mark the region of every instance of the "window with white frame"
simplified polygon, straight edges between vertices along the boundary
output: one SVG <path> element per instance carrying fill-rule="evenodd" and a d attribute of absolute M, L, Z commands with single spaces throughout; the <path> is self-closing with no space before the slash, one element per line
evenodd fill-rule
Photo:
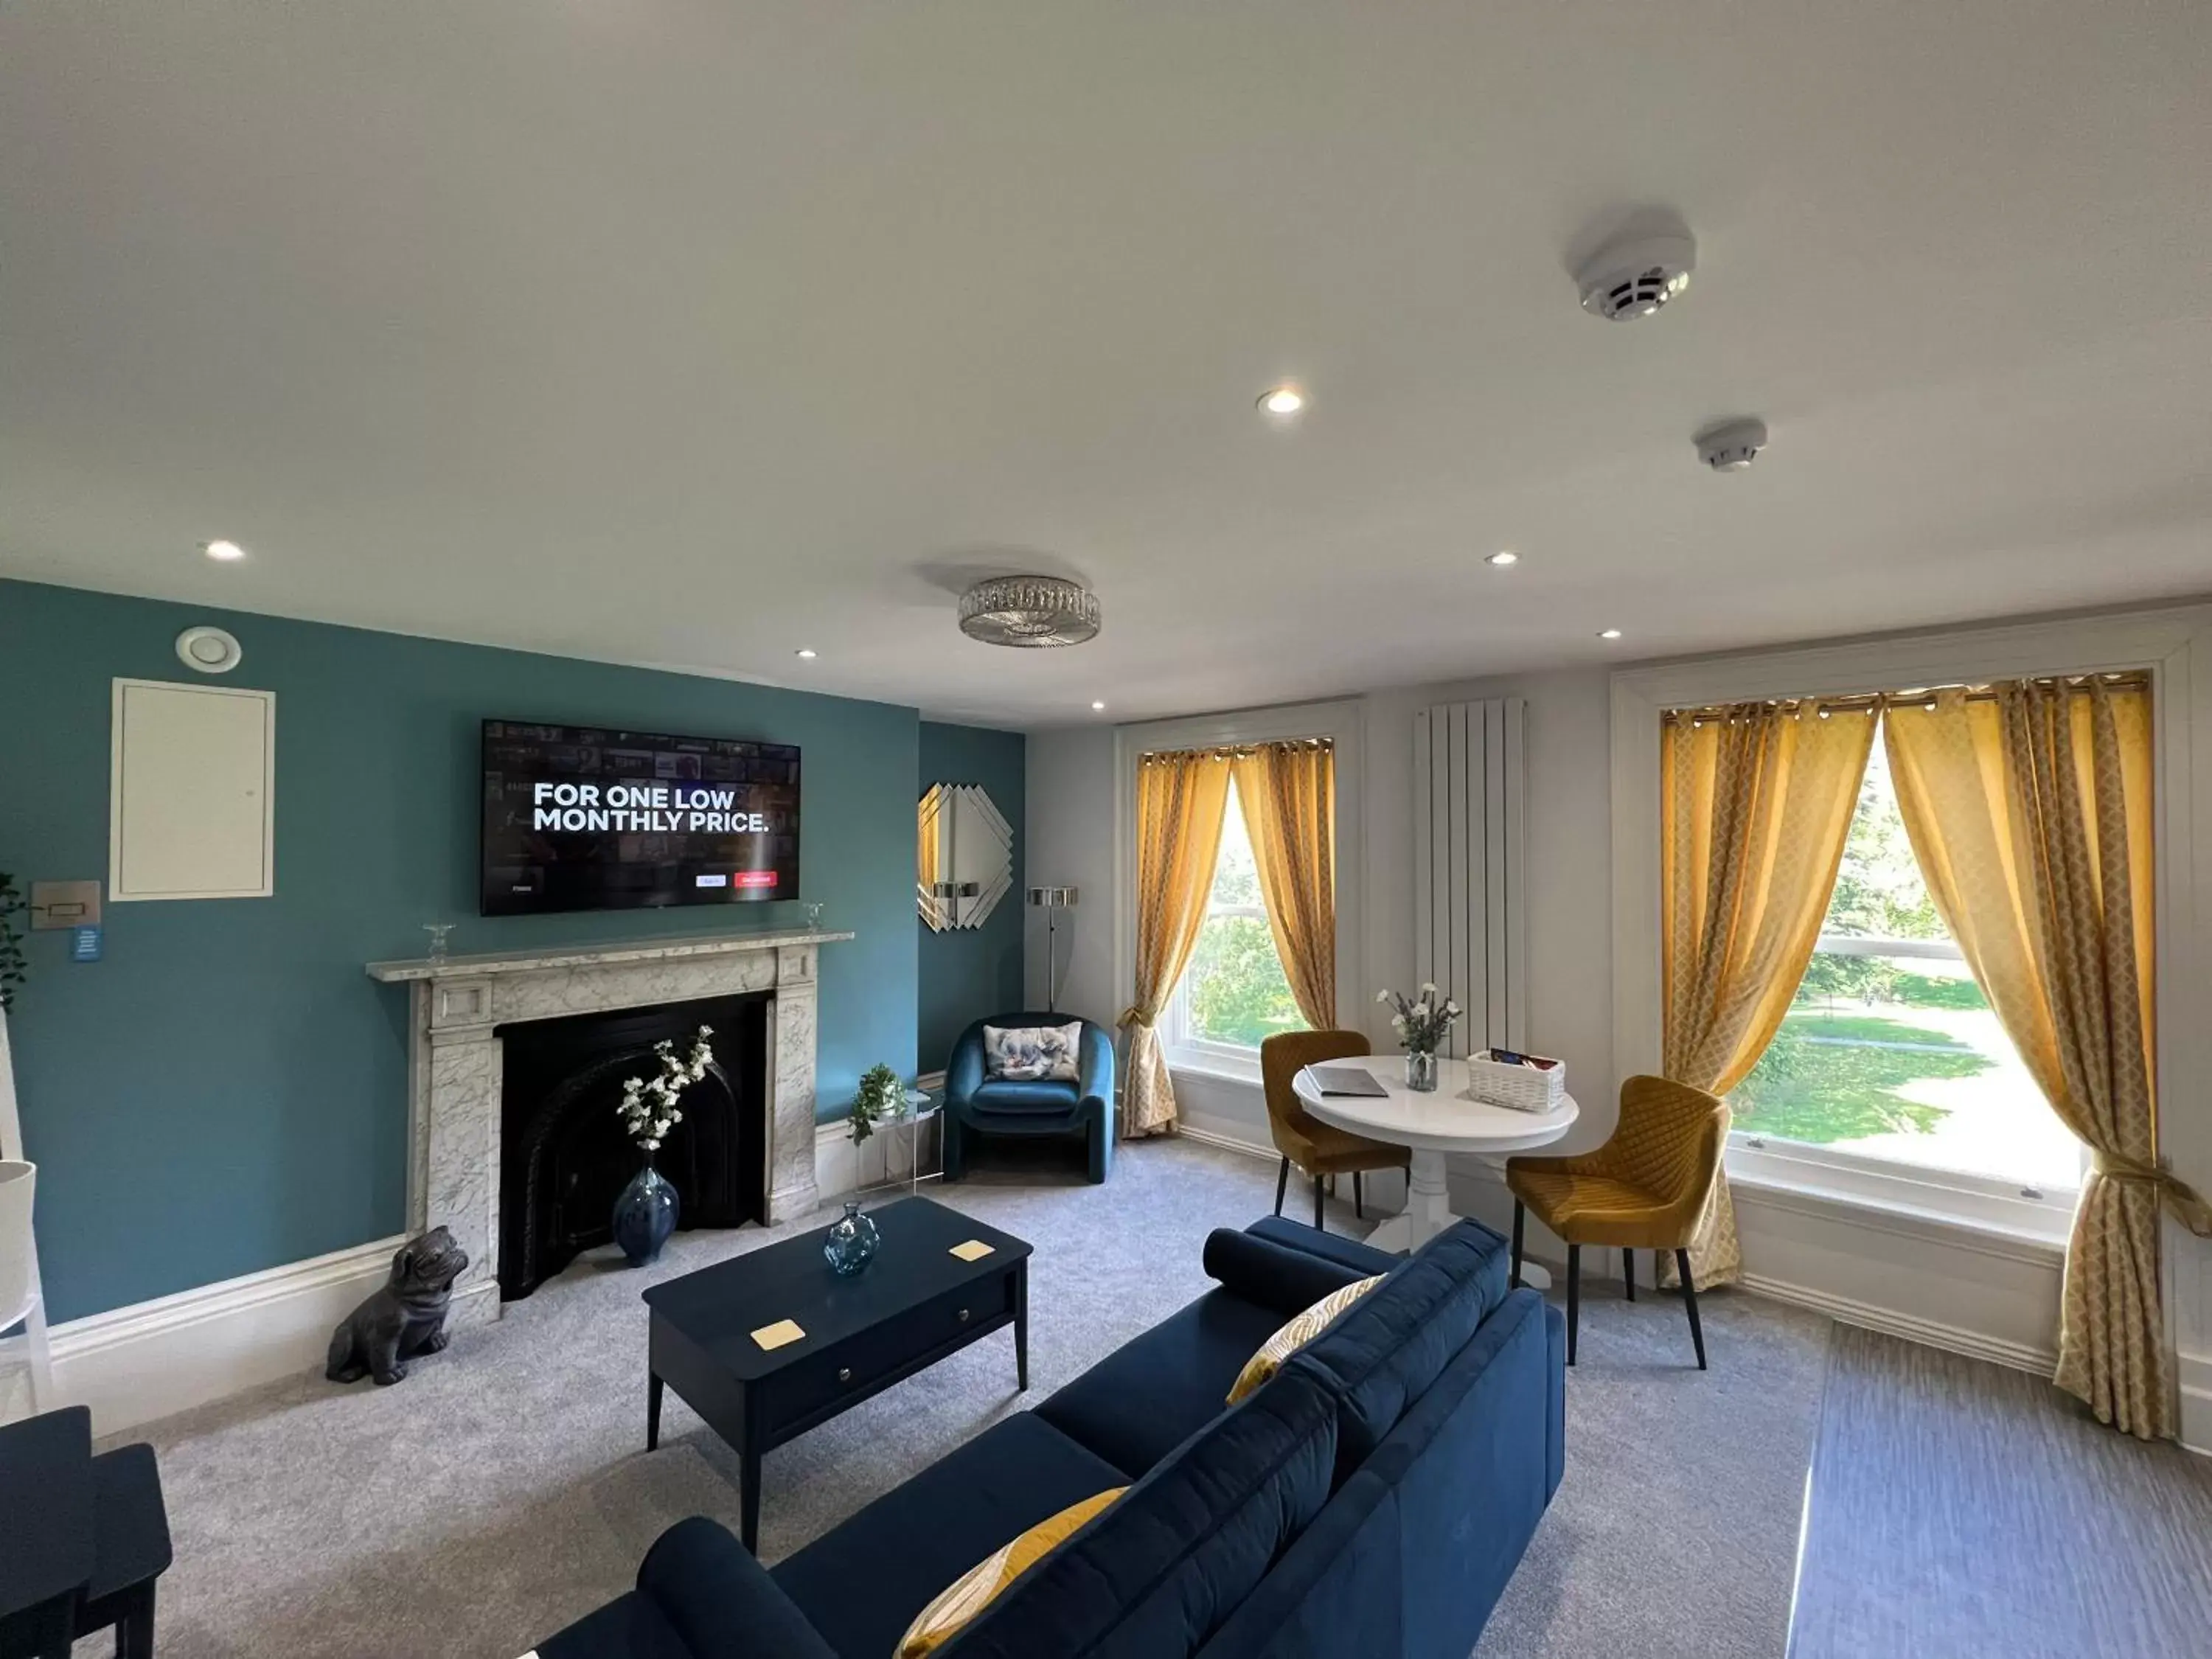
<path fill-rule="evenodd" d="M 1189 1059 L 1256 1062 L 1258 1047 L 1267 1035 L 1306 1029 L 1281 964 L 1260 888 L 1256 863 L 1241 805 L 1232 781 L 1207 908 L 1192 956 L 1167 1010 L 1166 1039 L 1171 1048 Z"/>
<path fill-rule="evenodd" d="M 1814 954 L 1773 1042 L 1731 1097 L 1737 1144 L 1842 1155 L 2001 1182 L 2032 1196 L 2070 1192 L 2079 1185 L 2083 1150 L 2049 1105 L 2007 1036 L 1936 911 L 1908 840 L 1882 744 L 1874 743 L 1837 879 Z"/>

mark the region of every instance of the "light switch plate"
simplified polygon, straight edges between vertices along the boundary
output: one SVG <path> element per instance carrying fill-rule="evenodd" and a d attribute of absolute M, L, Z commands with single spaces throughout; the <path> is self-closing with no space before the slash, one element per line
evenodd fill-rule
<path fill-rule="evenodd" d="M 102 883 L 95 880 L 35 881 L 31 884 L 30 908 L 33 930 L 63 929 L 99 925 L 101 921 Z"/>

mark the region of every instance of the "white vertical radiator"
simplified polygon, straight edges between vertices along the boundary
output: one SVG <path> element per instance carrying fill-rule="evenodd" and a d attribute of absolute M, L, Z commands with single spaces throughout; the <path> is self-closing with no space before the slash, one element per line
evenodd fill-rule
<path fill-rule="evenodd" d="M 1417 981 L 1433 981 L 1465 1010 L 1446 1054 L 1455 1058 L 1485 1047 L 1523 1048 L 1527 1027 L 1526 911 L 1523 898 L 1524 699 L 1504 698 L 1435 706 L 1414 715 L 1415 953 Z"/>

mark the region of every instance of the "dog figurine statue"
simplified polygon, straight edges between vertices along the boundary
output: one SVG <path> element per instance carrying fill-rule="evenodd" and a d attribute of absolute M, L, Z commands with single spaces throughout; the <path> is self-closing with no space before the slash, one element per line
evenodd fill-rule
<path fill-rule="evenodd" d="M 442 1224 L 405 1244 L 394 1255 L 387 1285 L 367 1297 L 334 1332 L 330 1346 L 325 1376 L 331 1382 L 348 1383 L 369 1375 L 379 1387 L 399 1382 L 409 1374 L 405 1358 L 443 1350 L 449 1340 L 444 1326 L 453 1285 L 469 1265 L 467 1256 Z"/>

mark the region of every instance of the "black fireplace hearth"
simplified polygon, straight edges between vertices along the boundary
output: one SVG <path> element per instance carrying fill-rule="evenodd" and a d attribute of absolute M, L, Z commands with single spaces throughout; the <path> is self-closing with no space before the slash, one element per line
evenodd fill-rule
<path fill-rule="evenodd" d="M 766 1115 L 769 992 L 518 1024 L 503 1028 L 500 1282 L 502 1300 L 525 1297 L 584 1250 L 611 1242 L 612 1205 L 641 1164 L 617 1109 L 625 1079 L 657 1073 L 654 1042 L 670 1038 L 684 1054 L 701 1024 L 713 1027 L 714 1062 L 682 1097 L 683 1117 L 654 1157 L 657 1167 L 678 1189 L 681 1231 L 765 1221 L 767 1201 Z"/>

